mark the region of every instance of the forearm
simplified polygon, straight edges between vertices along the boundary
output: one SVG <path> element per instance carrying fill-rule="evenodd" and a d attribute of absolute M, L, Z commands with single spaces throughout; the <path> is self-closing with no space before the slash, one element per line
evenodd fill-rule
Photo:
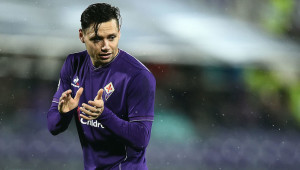
<path fill-rule="evenodd" d="M 52 102 L 52 104 L 47 114 L 48 128 L 52 135 L 56 135 L 66 130 L 68 127 L 70 123 L 73 116 L 74 111 L 76 111 L 76 109 L 69 111 L 71 112 L 65 113 L 63 114 L 59 113 L 58 108 L 58 103 Z"/>
<path fill-rule="evenodd" d="M 129 122 L 121 119 L 116 116 L 112 111 L 107 108 L 105 108 L 102 114 L 99 118 L 99 119 L 104 126 L 112 131 L 115 135 L 119 137 L 128 144 L 132 147 L 137 149 L 141 149 L 145 148 L 148 144 L 150 139 L 152 123 L 152 121 L 139 121 Z"/>

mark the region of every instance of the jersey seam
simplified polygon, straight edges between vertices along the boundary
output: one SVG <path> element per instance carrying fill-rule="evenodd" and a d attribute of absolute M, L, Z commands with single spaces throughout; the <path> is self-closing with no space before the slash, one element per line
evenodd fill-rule
<path fill-rule="evenodd" d="M 127 148 L 125 144 L 125 152 L 126 154 L 124 160 L 120 162 L 119 166 L 119 170 L 120 170 L 122 169 L 121 165 L 122 167 L 122 162 L 125 162 L 127 159 Z"/>
<path fill-rule="evenodd" d="M 122 60 L 129 64 L 133 67 L 139 70 L 144 70 L 150 73 L 152 72 L 143 64 L 143 63 L 133 56 L 131 55 L 127 52 L 122 50 L 122 51 L 131 57 L 137 62 L 143 66 L 144 67 L 138 67 L 132 63 L 128 61 L 125 57 L 121 58 Z"/>
<path fill-rule="evenodd" d="M 131 120 L 128 122 L 132 122 L 143 121 L 149 121 L 153 122 L 155 120 L 149 119 L 142 119 L 140 120 Z"/>

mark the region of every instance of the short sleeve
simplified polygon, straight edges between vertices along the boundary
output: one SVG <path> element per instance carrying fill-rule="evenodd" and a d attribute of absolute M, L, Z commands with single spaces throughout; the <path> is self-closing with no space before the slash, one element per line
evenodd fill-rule
<path fill-rule="evenodd" d="M 67 90 L 71 88 L 71 75 L 72 71 L 71 56 L 68 56 L 63 65 L 60 74 L 60 78 L 58 84 L 57 90 L 54 96 L 53 97 L 53 102 L 54 102 L 58 103 L 62 93 Z"/>
<path fill-rule="evenodd" d="M 128 113 L 129 121 L 153 121 L 154 115 L 154 106 L 155 96 L 156 82 L 154 77 L 151 72 L 145 70 L 140 72 L 129 82 L 127 100 Z"/>

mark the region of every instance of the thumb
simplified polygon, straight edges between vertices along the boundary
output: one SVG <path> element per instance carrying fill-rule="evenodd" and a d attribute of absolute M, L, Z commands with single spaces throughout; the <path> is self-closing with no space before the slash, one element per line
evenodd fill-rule
<path fill-rule="evenodd" d="M 76 93 L 76 97 L 75 95 L 74 100 L 79 101 L 81 94 L 82 96 L 83 89 L 81 86 Z"/>
<path fill-rule="evenodd" d="M 95 96 L 95 100 L 102 100 L 103 89 L 101 88 L 98 92 L 96 98 Z"/>

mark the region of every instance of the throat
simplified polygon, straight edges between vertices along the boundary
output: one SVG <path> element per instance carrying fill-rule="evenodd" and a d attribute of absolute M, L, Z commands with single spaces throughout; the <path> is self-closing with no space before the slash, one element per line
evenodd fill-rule
<path fill-rule="evenodd" d="M 96 69 L 101 68 L 103 65 L 104 64 L 98 61 L 93 61 L 92 59 L 92 63 L 95 68 Z"/>

